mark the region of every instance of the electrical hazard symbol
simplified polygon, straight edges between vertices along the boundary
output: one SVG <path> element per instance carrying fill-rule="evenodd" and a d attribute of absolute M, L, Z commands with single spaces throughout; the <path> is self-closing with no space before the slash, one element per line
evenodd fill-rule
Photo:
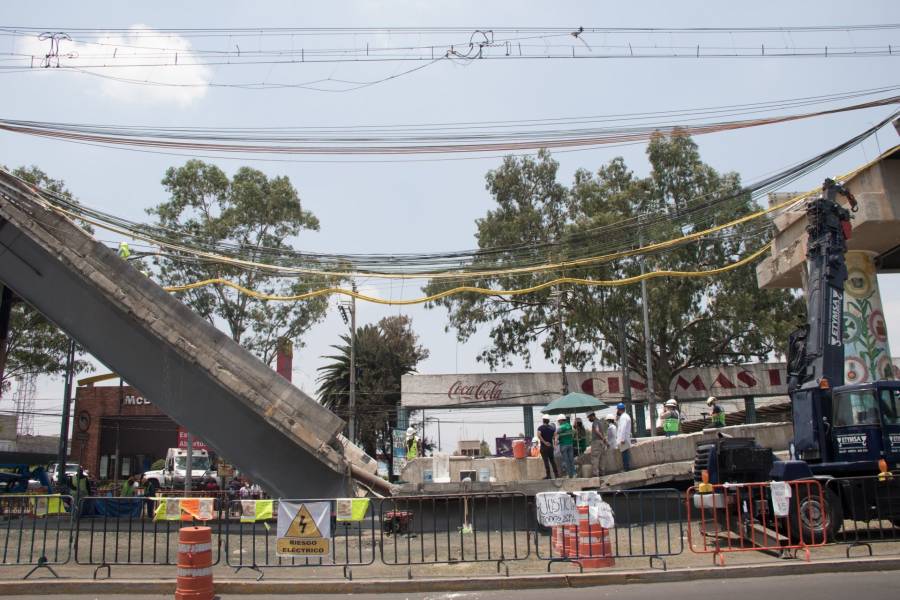
<path fill-rule="evenodd" d="M 291 522 L 285 534 L 285 537 L 296 538 L 320 538 L 322 536 L 309 511 L 305 505 L 301 505 L 299 510 L 294 518 Z"/>
<path fill-rule="evenodd" d="M 330 542 L 331 526 L 331 502 L 300 502 L 280 501 L 278 507 L 276 546 L 276 555 L 281 556 L 312 556 L 329 557 L 331 546 Z"/>

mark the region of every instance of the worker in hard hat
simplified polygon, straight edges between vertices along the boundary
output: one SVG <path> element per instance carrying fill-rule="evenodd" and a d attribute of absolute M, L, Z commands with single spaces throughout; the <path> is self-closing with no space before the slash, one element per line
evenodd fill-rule
<path fill-rule="evenodd" d="M 681 417 L 677 402 L 673 397 L 665 402 L 664 407 L 664 411 L 660 414 L 659 423 L 666 437 L 671 437 L 680 434 Z"/>
<path fill-rule="evenodd" d="M 538 428 L 538 437 L 540 444 L 540 453 L 544 466 L 546 475 L 544 479 L 557 478 L 559 471 L 556 464 L 554 456 L 554 446 L 555 428 L 550 422 L 550 417 L 546 414 L 541 417 L 542 423 Z M 551 468 L 553 474 L 551 478 Z"/>
<path fill-rule="evenodd" d="M 410 426 L 406 431 L 406 446 L 407 450 L 406 455 L 407 460 L 411 460 L 419 456 L 419 440 L 416 434 L 416 431 L 414 427 Z"/>
<path fill-rule="evenodd" d="M 621 454 L 624 472 L 631 470 L 630 456 L 632 425 L 632 421 L 626 410 L 625 404 L 620 402 L 616 408 L 617 421 L 616 422 L 617 432 L 616 447 Z"/>
<path fill-rule="evenodd" d="M 711 408 L 710 419 L 710 426 L 718 428 L 725 426 L 725 411 L 718 405 L 716 397 L 710 396 L 707 400 L 707 406 Z"/>
<path fill-rule="evenodd" d="M 556 441 L 560 451 L 560 457 L 562 470 L 565 475 L 570 478 L 575 478 L 574 449 L 574 430 L 567 415 L 560 415 L 557 420 Z"/>
<path fill-rule="evenodd" d="M 598 418 L 594 412 L 590 412 L 587 417 L 591 425 L 590 461 L 591 463 L 591 473 L 593 477 L 597 477 L 601 475 L 602 456 L 610 448 L 607 438 L 607 427 L 602 420 Z"/>

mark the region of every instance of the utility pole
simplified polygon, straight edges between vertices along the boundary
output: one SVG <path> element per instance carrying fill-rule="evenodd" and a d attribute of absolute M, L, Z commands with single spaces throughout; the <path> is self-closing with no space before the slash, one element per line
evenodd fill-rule
<path fill-rule="evenodd" d="M 356 352 L 355 348 L 356 344 L 356 298 L 351 295 L 350 318 L 351 339 L 350 348 L 350 360 L 349 403 L 349 415 L 348 426 L 349 438 L 352 443 L 356 443 L 356 415 L 355 411 L 356 391 Z M 353 281 L 351 290 L 356 291 L 356 285 Z"/>
<path fill-rule="evenodd" d="M 648 415 L 650 422 L 649 427 L 651 436 L 656 436 L 656 420 L 655 415 L 656 411 L 652 359 L 652 347 L 650 338 L 649 315 L 648 296 L 646 279 L 641 279 L 643 326 L 645 341 L 646 372 L 647 396 L 649 411 Z M 644 258 L 639 256 L 641 275 L 645 274 Z M 642 235 L 639 239 L 641 247 L 643 244 Z"/>
<path fill-rule="evenodd" d="M 556 308 L 558 316 L 558 349 L 560 357 L 560 363 L 562 383 L 562 394 L 566 396 L 569 392 L 566 370 L 565 347 L 566 346 L 565 327 L 562 300 L 564 292 L 561 288 L 554 291 L 556 303 Z"/>
<path fill-rule="evenodd" d="M 75 340 L 70 338 L 70 341 L 67 353 L 63 403 L 57 459 L 57 486 L 63 486 L 65 483 L 66 472 L 65 468 L 67 460 L 68 440 L 69 427 L 70 423 L 69 417 L 71 404 L 71 391 L 74 374 Z"/>
<path fill-rule="evenodd" d="M 187 445 L 186 454 L 186 464 L 185 475 L 184 490 L 185 496 L 189 496 L 191 492 L 192 480 L 192 462 L 193 458 L 192 453 L 193 441 L 193 437 L 191 433 L 187 431 L 186 440 Z"/>
<path fill-rule="evenodd" d="M 642 409 L 638 410 L 632 401 L 630 379 L 630 371 L 628 365 L 625 317 L 621 313 L 618 320 L 620 343 L 619 353 L 620 355 L 620 366 L 623 385 L 623 401 L 630 410 L 632 414 L 636 431 L 640 436 L 646 429 L 644 414 Z"/>

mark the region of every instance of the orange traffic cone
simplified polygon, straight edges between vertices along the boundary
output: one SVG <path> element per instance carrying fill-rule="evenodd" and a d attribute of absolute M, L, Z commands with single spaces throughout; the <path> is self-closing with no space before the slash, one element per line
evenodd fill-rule
<path fill-rule="evenodd" d="M 194 526 L 179 529 L 179 547 L 177 571 L 177 582 L 175 594 L 176 600 L 213 600 L 214 596 L 212 569 L 212 536 L 210 527 Z"/>

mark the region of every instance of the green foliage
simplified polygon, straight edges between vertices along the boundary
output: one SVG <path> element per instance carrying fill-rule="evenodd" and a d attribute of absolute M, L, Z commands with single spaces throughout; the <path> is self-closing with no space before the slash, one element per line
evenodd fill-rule
<path fill-rule="evenodd" d="M 69 339 L 61 330 L 30 305 L 20 299 L 16 298 L 11 311 L 9 336 L 7 340 L 5 369 L 0 380 L 0 390 L 8 389 L 13 378 L 31 375 L 64 375 Z M 62 180 L 53 179 L 36 166 L 18 168 L 12 171 L 14 175 L 28 182 L 73 200 L 72 195 Z M 83 359 L 84 354 L 78 350 L 76 355 L 75 372 L 82 372 L 90 368 L 90 363 Z M 89 232 L 89 226 L 82 224 Z"/>
<path fill-rule="evenodd" d="M 319 222 L 313 214 L 303 209 L 298 194 L 287 177 L 268 177 L 260 171 L 246 167 L 240 168 L 231 179 L 217 167 L 198 160 L 190 160 L 182 166 L 169 168 L 162 182 L 171 199 L 147 211 L 156 216 L 159 224 L 182 236 L 191 236 L 192 244 L 230 243 L 238 246 L 242 257 L 255 262 L 269 262 L 267 249 L 286 249 L 290 247 L 289 240 L 306 230 L 319 230 Z M 252 298 L 221 286 L 211 286 L 180 293 L 181 300 L 213 324 L 224 323 L 233 339 L 268 363 L 274 358 L 278 338 L 291 339 L 295 346 L 302 346 L 301 335 L 324 316 L 328 301 L 323 297 L 300 302 L 272 302 Z M 257 271 L 195 261 L 164 258 L 160 260 L 159 276 L 162 285 L 180 285 L 210 278 L 226 278 L 245 287 L 270 295 L 297 295 L 319 287 L 318 282 L 276 277 Z"/>
<path fill-rule="evenodd" d="M 356 438 L 367 453 L 374 457 L 381 451 L 388 457 L 392 456 L 392 431 L 397 425 L 397 412 L 400 406 L 400 383 L 402 375 L 415 371 L 417 364 L 429 356 L 428 350 L 418 344 L 418 338 L 411 328 L 411 319 L 406 316 L 383 317 L 376 325 L 368 324 L 356 329 L 356 361 L 357 371 L 356 394 Z M 350 335 L 343 335 L 343 344 L 332 346 L 338 354 L 325 357 L 331 362 L 319 369 L 318 396 L 321 403 L 344 419 L 349 418 Z"/>
<path fill-rule="evenodd" d="M 678 132 L 670 137 L 656 136 L 646 148 L 651 170 L 646 178 L 639 178 L 617 157 L 593 173 L 580 169 L 568 189 L 556 183 L 557 163 L 544 151 L 536 159 L 508 157 L 500 168 L 487 174 L 487 186 L 498 206 L 477 222 L 479 247 L 485 249 L 526 245 L 538 248 L 528 260 L 535 263 L 603 253 L 603 248 L 624 240 L 634 245 L 683 236 L 683 225 L 691 221 L 700 230 L 757 210 L 748 193 L 742 193 L 737 173 L 720 174 L 701 161 L 695 142 Z M 663 278 L 647 281 L 656 393 L 665 398 L 671 380 L 686 368 L 766 359 L 771 352 L 783 353 L 796 314 L 802 310 L 800 303 L 788 290 L 758 290 L 754 269 L 749 266 L 710 278 Z M 557 315 L 549 290 L 516 298 L 468 294 L 446 298 L 430 305 L 445 307 L 461 342 L 467 340 L 480 326 L 489 326 L 493 344 L 478 357 L 492 368 L 510 364 L 512 356 L 530 360 L 532 347 L 538 343 L 546 358 L 559 361 Z M 596 362 L 603 351 L 606 362 L 619 361 L 619 316 L 626 321 L 627 362 L 634 373 L 646 375 L 640 285 L 608 288 L 575 286 L 565 291 L 562 307 L 566 325 L 566 363 L 578 368 Z M 768 230 L 752 222 L 714 236 L 645 257 L 636 257 L 559 272 L 508 275 L 477 278 L 473 285 L 506 289 L 530 286 L 562 275 L 615 280 L 639 274 L 642 260 L 647 271 L 711 269 L 738 260 L 768 242 Z M 513 264 L 511 252 L 483 252 L 473 268 L 500 268 Z M 639 239 L 628 240 L 620 223 L 634 223 L 648 215 L 666 215 L 630 232 Z M 436 279 L 426 287 L 429 294 L 450 286 Z M 721 203 L 709 202 L 718 198 L 731 198 Z"/>

